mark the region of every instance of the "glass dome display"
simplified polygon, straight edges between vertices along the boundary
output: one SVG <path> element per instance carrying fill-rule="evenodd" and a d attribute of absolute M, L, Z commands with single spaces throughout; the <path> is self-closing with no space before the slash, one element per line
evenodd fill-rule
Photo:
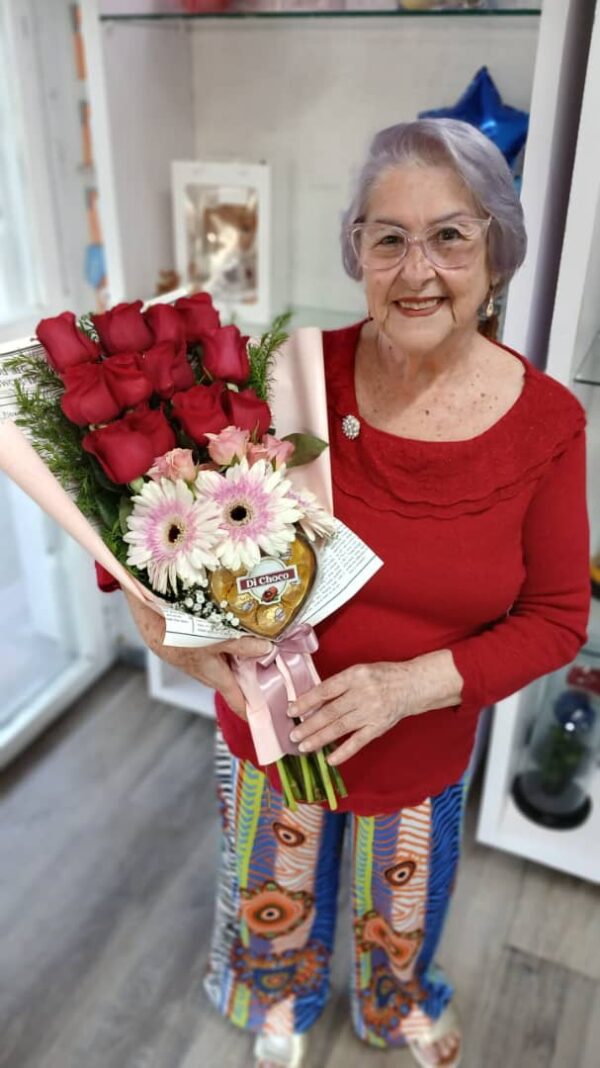
<path fill-rule="evenodd" d="M 566 670 L 549 677 L 537 716 L 517 774 L 512 784 L 512 796 L 520 811 L 530 819 L 549 828 L 566 829 L 577 827 L 589 817 L 592 803 L 589 793 L 589 785 L 600 751 L 600 662 L 583 654 Z"/>

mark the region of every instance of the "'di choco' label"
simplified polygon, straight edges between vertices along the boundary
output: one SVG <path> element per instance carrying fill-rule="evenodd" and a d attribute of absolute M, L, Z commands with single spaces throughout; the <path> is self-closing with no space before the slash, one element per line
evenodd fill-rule
<path fill-rule="evenodd" d="M 298 534 L 285 558 L 264 557 L 250 569 L 231 571 L 222 568 L 212 573 L 210 579 L 211 594 L 217 602 L 227 601 L 227 610 L 235 614 L 245 629 L 260 636 L 276 638 L 286 629 L 300 611 L 311 591 L 316 574 L 316 558 L 311 545 L 302 536 Z"/>

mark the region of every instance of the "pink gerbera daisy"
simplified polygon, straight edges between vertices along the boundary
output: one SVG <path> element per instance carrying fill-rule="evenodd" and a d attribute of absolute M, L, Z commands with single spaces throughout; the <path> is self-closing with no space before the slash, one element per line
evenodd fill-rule
<path fill-rule="evenodd" d="M 334 536 L 336 529 L 336 522 L 333 516 L 319 505 L 316 495 L 304 488 L 300 490 L 294 489 L 290 492 L 290 496 L 294 499 L 301 512 L 299 523 L 305 535 L 313 542 L 316 538 L 328 538 Z"/>
<path fill-rule="evenodd" d="M 123 539 L 129 544 L 127 564 L 147 571 L 153 589 L 159 593 L 178 592 L 178 580 L 185 589 L 202 583 L 206 576 L 206 568 L 213 569 L 220 565 L 215 553 L 215 544 L 219 535 L 220 516 L 214 505 L 208 501 L 197 501 L 189 487 L 183 480 L 172 481 L 162 477 L 159 481 L 147 481 L 140 492 L 132 498 L 134 507 L 127 520 L 129 530 Z"/>
<path fill-rule="evenodd" d="M 223 566 L 233 571 L 251 567 L 259 561 L 262 552 L 267 555 L 283 555 L 296 536 L 295 523 L 302 516 L 296 502 L 288 495 L 291 483 L 284 479 L 284 469 L 274 470 L 269 462 L 261 460 L 250 466 L 245 458 L 238 463 L 228 468 L 226 472 L 200 471 L 195 483 L 199 499 L 216 506 L 220 514 L 219 542 L 214 548 Z"/>

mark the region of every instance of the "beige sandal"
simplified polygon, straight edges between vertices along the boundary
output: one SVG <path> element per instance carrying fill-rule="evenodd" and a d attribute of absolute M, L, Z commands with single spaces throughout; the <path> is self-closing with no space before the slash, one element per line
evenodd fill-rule
<path fill-rule="evenodd" d="M 303 1034 L 280 1035 L 259 1033 L 257 1037 L 254 1048 L 255 1068 L 301 1068 L 304 1062 L 306 1047 L 306 1040 Z"/>
<path fill-rule="evenodd" d="M 450 1060 L 441 1060 L 436 1063 L 426 1058 L 424 1052 L 424 1048 L 447 1037 L 454 1032 L 461 1036 L 461 1028 L 458 1015 L 453 1005 L 449 1004 L 444 1010 L 439 1018 L 433 1022 L 427 1033 L 420 1038 L 408 1041 L 408 1047 L 420 1068 L 459 1068 L 462 1058 L 462 1042 L 460 1042 L 457 1051 Z"/>

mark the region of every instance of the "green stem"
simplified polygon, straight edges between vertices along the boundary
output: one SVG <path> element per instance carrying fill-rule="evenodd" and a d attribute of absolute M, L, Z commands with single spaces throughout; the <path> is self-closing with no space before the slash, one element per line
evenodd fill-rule
<path fill-rule="evenodd" d="M 283 789 L 285 805 L 293 811 L 295 811 L 297 807 L 296 801 L 292 790 L 285 765 L 285 757 L 279 759 L 277 762 L 277 767 L 280 777 Z"/>
<path fill-rule="evenodd" d="M 303 776 L 299 758 L 297 755 L 288 754 L 283 758 L 286 762 L 286 769 L 289 776 L 293 794 L 298 801 L 304 800 L 302 786 Z"/>
<path fill-rule="evenodd" d="M 340 797 L 348 797 L 348 792 L 341 774 L 335 765 L 328 765 L 332 775 L 337 792 Z"/>
<path fill-rule="evenodd" d="M 308 803 L 314 802 L 314 793 L 312 769 L 310 765 L 309 758 L 304 754 L 300 756 L 300 762 L 302 773 L 305 796 L 304 800 Z"/>
<path fill-rule="evenodd" d="M 332 784 L 330 774 L 330 770 L 325 758 L 323 750 L 319 750 L 316 755 L 323 785 L 331 810 L 337 810 L 337 799 Z"/>

